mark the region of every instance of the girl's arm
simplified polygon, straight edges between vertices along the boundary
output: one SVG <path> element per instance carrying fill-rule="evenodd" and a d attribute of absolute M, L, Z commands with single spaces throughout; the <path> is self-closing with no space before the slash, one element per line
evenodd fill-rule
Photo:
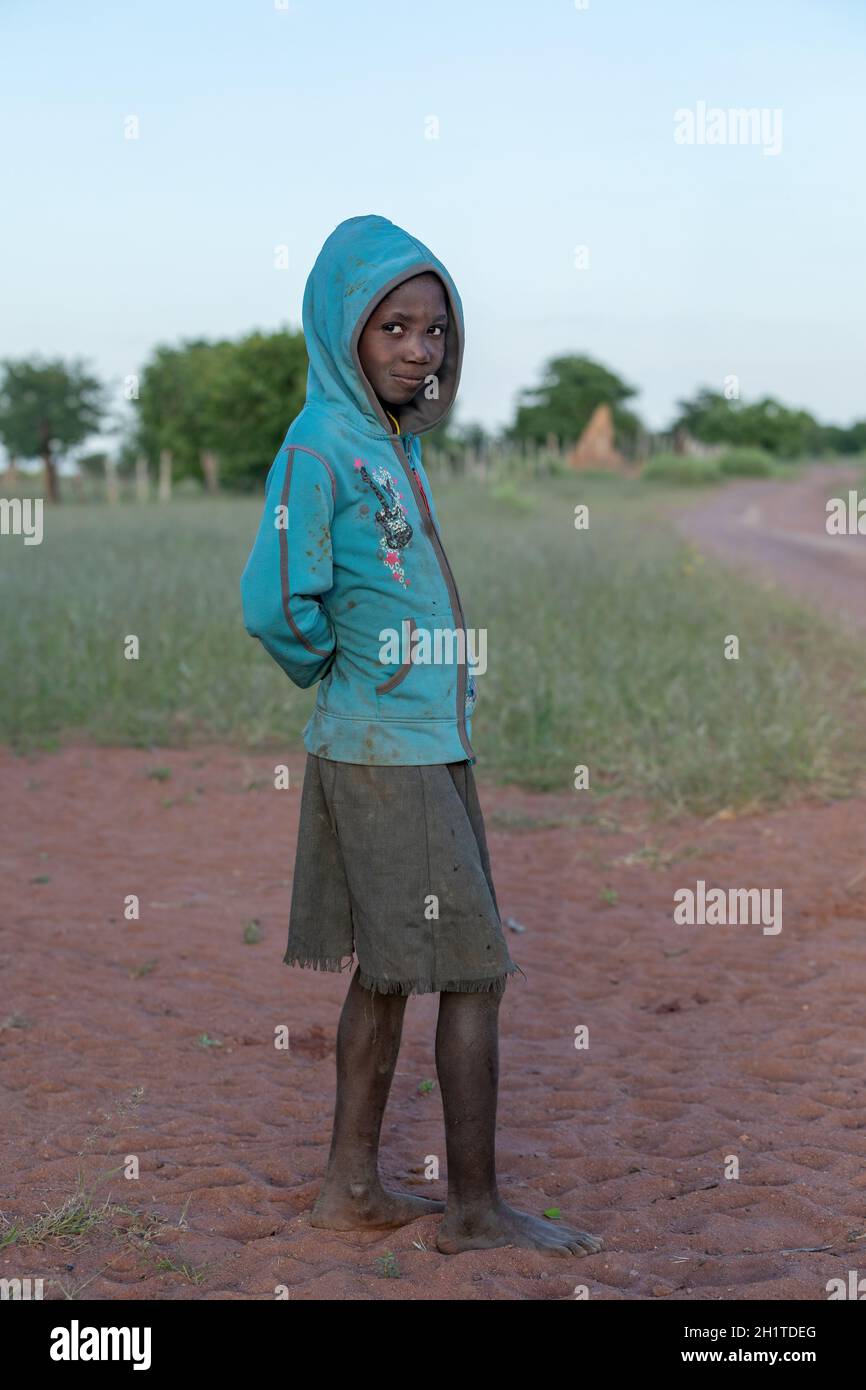
<path fill-rule="evenodd" d="M 330 531 L 334 506 L 333 483 L 329 468 L 315 455 L 289 445 L 278 457 L 268 474 L 264 511 L 256 538 L 241 578 L 241 593 L 245 628 L 256 637 L 294 683 L 304 689 L 322 678 L 333 661 L 336 648 L 335 632 L 327 611 L 318 597 L 330 591 L 333 582 L 331 536 Z"/>

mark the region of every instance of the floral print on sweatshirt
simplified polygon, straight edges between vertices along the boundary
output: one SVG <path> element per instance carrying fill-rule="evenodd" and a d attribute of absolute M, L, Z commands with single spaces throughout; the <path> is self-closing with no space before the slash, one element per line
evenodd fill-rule
<path fill-rule="evenodd" d="M 364 482 L 371 488 L 380 504 L 374 515 L 380 529 L 379 550 L 383 561 L 394 579 L 407 589 L 411 582 L 406 576 L 402 553 L 412 537 L 413 531 L 402 503 L 402 493 L 398 490 L 394 478 L 384 464 L 370 471 L 359 457 L 353 463 Z"/>

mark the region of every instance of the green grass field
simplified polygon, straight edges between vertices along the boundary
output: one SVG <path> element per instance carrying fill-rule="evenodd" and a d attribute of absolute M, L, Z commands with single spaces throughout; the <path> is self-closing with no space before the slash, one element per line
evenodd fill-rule
<path fill-rule="evenodd" d="M 488 629 L 488 672 L 478 679 L 479 699 L 472 726 L 480 779 L 514 780 L 539 789 L 571 789 L 574 765 L 587 763 L 594 793 L 646 795 L 661 812 L 778 802 L 791 791 L 846 795 L 865 752 L 862 722 L 851 722 L 853 704 L 866 693 L 866 654 L 801 608 L 700 560 L 669 527 L 664 512 L 683 498 L 673 490 L 622 479 L 589 477 L 508 481 L 490 490 L 468 481 L 436 485 L 444 540 L 463 598 L 468 626 Z M 299 746 L 316 690 L 298 691 L 243 628 L 238 582 L 261 513 L 259 499 L 223 497 L 138 506 L 70 505 L 46 512 L 44 544 L 26 548 L 19 536 L 0 538 L 0 579 L 3 602 L 0 737 L 19 749 L 52 746 L 66 736 L 140 745 L 172 745 L 219 740 L 246 747 Z M 740 638 L 740 660 L 724 660 L 722 643 L 729 632 Z M 122 644 L 129 633 L 140 639 L 141 660 L 125 661 Z M 589 531 L 574 529 L 575 503 L 591 505 Z"/>

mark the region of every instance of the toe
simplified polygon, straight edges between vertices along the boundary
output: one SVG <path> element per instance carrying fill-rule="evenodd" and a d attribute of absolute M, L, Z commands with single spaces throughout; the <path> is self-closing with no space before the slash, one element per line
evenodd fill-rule
<path fill-rule="evenodd" d="M 566 1228 L 570 1240 L 578 1244 L 589 1253 L 598 1253 L 603 1247 L 603 1242 L 601 1238 L 589 1233 L 572 1228 Z"/>

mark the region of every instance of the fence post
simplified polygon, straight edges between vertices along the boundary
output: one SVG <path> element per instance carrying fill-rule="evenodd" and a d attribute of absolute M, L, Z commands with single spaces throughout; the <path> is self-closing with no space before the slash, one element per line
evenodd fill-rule
<path fill-rule="evenodd" d="M 115 460 L 107 454 L 104 457 L 104 477 L 106 501 L 109 505 L 116 506 L 120 501 L 119 488 Z"/>
<path fill-rule="evenodd" d="M 210 450 L 201 450 L 201 465 L 207 491 L 212 494 L 219 492 L 219 460 L 217 454 Z"/>
<path fill-rule="evenodd" d="M 158 494 L 159 500 L 165 502 L 170 500 L 172 491 L 172 452 L 167 449 L 161 449 L 160 456 Z"/>
<path fill-rule="evenodd" d="M 135 461 L 135 494 L 137 502 L 142 503 L 149 501 L 150 489 L 150 483 L 148 461 L 145 455 L 138 455 Z"/>

